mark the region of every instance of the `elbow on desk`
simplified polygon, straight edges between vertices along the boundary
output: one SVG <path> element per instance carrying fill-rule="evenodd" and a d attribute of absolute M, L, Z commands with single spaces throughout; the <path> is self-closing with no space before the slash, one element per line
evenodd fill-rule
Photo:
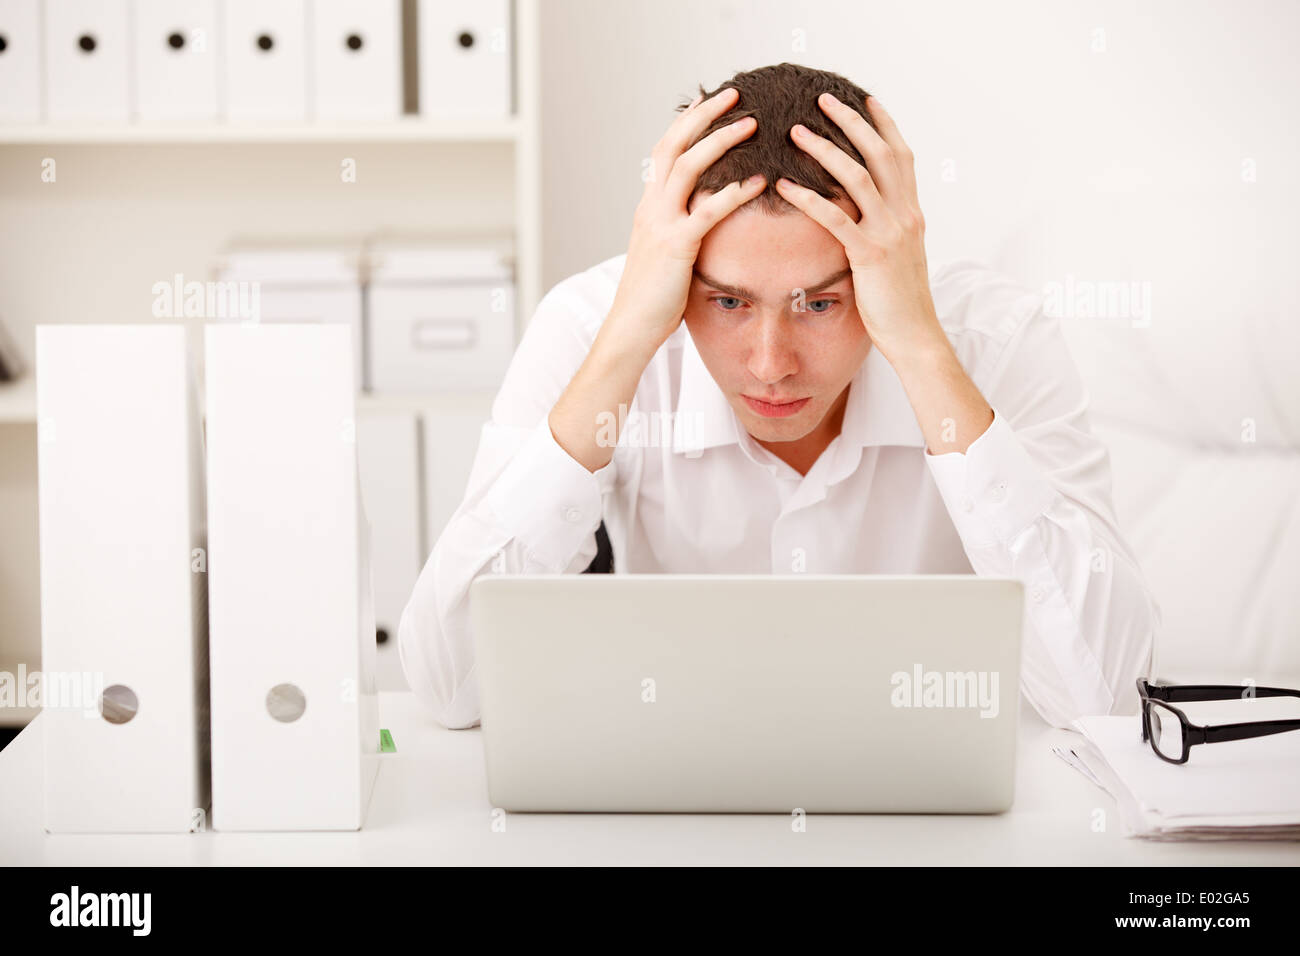
<path fill-rule="evenodd" d="M 1076 719 L 1095 716 L 1135 716 L 1138 712 L 1136 680 L 1150 673 L 1154 641 L 1152 632 L 1147 630 L 1134 638 L 1103 670 L 1097 680 L 1080 683 L 1061 680 L 1044 685 L 1041 681 L 1031 689 L 1029 682 L 1022 680 L 1022 687 L 1026 698 L 1045 722 L 1053 727 L 1071 730 Z"/>
<path fill-rule="evenodd" d="M 469 729 L 479 725 L 480 719 L 476 700 L 467 702 L 467 698 L 476 696 L 460 692 L 447 701 L 443 701 L 416 691 L 417 698 L 421 701 L 437 723 L 448 730 L 456 730 Z"/>
<path fill-rule="evenodd" d="M 1132 586 L 1136 592 L 1131 606 L 1138 608 L 1127 620 L 1126 625 L 1118 622 L 1113 631 L 1113 640 L 1120 642 L 1120 647 L 1116 648 L 1114 670 L 1106 675 L 1111 697 L 1108 708 L 1101 712 L 1111 716 L 1124 716 L 1135 715 L 1140 711 L 1136 686 L 1138 678 L 1151 676 L 1162 618 L 1161 609 L 1154 595 L 1135 570 Z"/>
<path fill-rule="evenodd" d="M 417 627 L 413 599 L 403 611 L 398 628 L 398 649 L 401 666 L 408 685 L 417 699 L 438 724 L 448 729 L 467 729 L 479 723 L 477 688 L 472 664 L 463 680 L 458 685 L 450 673 L 436 673 L 429 664 L 428 636 Z"/>
<path fill-rule="evenodd" d="M 1093 716 L 1136 716 L 1139 708 L 1136 686 L 1137 678 L 1151 675 L 1162 617 L 1159 604 L 1136 566 L 1128 561 L 1116 561 L 1116 572 L 1108 581 L 1109 587 L 1099 584 L 1097 598 L 1103 611 L 1088 618 L 1091 651 L 1082 651 L 1080 655 L 1089 665 L 1073 679 L 1061 674 L 1061 682 L 1052 693 L 1040 692 L 1046 706 L 1041 706 L 1032 695 L 1027 694 L 1044 720 L 1055 727 L 1070 729 L 1074 719 Z"/>

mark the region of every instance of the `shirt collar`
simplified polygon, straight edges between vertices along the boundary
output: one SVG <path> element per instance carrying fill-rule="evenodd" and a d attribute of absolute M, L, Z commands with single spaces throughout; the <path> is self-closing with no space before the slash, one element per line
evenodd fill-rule
<path fill-rule="evenodd" d="M 878 350 L 872 348 L 852 379 L 831 479 L 836 480 L 856 467 L 863 447 L 894 445 L 925 448 L 925 442 L 909 400 L 895 371 Z M 673 334 L 680 337 L 681 360 L 673 443 L 674 453 L 688 453 L 741 441 L 742 426 L 725 396 L 708 371 L 684 322 Z"/>

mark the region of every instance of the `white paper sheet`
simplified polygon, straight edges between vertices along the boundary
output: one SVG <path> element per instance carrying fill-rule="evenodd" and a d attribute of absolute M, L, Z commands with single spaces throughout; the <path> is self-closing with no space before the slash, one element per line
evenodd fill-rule
<path fill-rule="evenodd" d="M 1300 839 L 1300 731 L 1244 740 L 1193 746 L 1188 764 L 1176 765 L 1160 760 L 1142 740 L 1137 716 L 1084 717 L 1074 724 L 1085 737 L 1066 760 L 1115 797 L 1127 833 L 1160 839 Z M 1211 724 L 1296 716 L 1296 699 L 1260 699 L 1190 704 L 1183 708 L 1194 723 Z"/>

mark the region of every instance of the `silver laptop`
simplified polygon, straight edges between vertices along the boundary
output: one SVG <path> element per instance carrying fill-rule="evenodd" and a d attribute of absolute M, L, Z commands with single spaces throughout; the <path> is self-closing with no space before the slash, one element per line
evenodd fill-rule
<path fill-rule="evenodd" d="M 582 574 L 478 577 L 470 588 L 470 617 L 475 641 L 488 788 L 492 805 L 509 811 L 871 813 L 998 813 L 1011 807 L 1014 789 L 1023 588 L 1017 580 L 954 576 L 775 575 L 771 576 Z"/>

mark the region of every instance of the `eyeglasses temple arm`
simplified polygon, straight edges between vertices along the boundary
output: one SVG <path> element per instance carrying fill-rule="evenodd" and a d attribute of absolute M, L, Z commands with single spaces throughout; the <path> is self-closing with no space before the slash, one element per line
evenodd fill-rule
<path fill-rule="evenodd" d="M 1246 685 L 1149 685 L 1149 694 L 1152 698 L 1172 703 L 1185 702 L 1260 698 L 1269 697 L 1300 697 L 1300 690 Z"/>
<path fill-rule="evenodd" d="M 1300 730 L 1300 719 L 1286 719 L 1282 720 L 1251 722 L 1209 726 L 1195 729 L 1203 733 L 1204 743 L 1220 742 L 1261 737 L 1294 730 Z"/>

